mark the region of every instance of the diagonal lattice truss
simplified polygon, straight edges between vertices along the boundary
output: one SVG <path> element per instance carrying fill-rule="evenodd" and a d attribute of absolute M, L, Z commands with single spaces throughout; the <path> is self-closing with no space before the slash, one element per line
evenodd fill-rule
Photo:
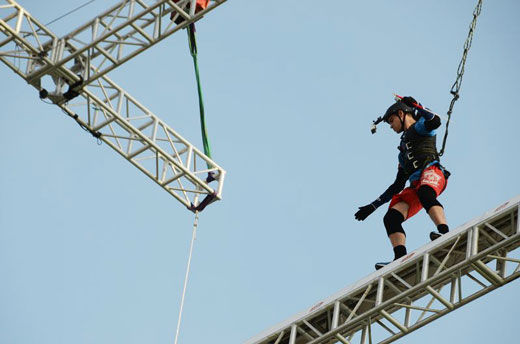
<path fill-rule="evenodd" d="M 122 1 L 82 26 L 61 38 L 57 38 L 31 18 L 25 10 L 14 1 L 10 0 L 2 0 L 4 9 L 11 10 L 3 17 L 6 23 L 13 22 L 26 38 L 30 37 L 36 41 L 39 54 L 45 55 L 53 64 L 32 64 L 25 74 L 29 83 L 35 83 L 44 75 L 48 74 L 52 75 L 55 70 L 64 66 L 73 71 L 81 69 L 90 72 L 84 83 L 89 84 L 135 56 L 179 30 L 198 20 L 227 0 L 213 0 L 207 8 L 196 12 L 195 0 L 155 0 L 150 6 L 144 0 L 128 0 Z"/>
<path fill-rule="evenodd" d="M 48 93 L 48 98 L 79 123 L 83 127 L 111 147 L 186 206 L 198 205 L 200 196 L 207 195 L 220 200 L 225 175 L 225 171 L 213 161 L 168 126 L 149 110 L 104 74 L 181 28 L 197 19 L 224 1 L 218 1 L 197 15 L 186 12 L 192 2 L 186 1 L 156 1 L 154 5 L 147 6 L 141 1 L 123 1 L 91 22 L 61 39 L 56 36 L 13 0 L 0 0 L 0 60 L 40 91 L 49 83 L 55 88 Z M 172 12 L 185 19 L 178 25 L 169 19 Z M 70 90 L 79 92 L 79 97 L 68 100 L 63 96 Z M 91 35 L 90 41 L 83 37 L 89 30 Z M 209 174 L 215 179 L 210 187 Z M 70 86 L 79 81 L 77 89 Z M 145 36 L 150 36 L 153 40 L 141 39 Z M 151 34 L 145 34 L 146 30 L 152 30 Z"/>
<path fill-rule="evenodd" d="M 418 250 L 374 273 L 350 287 L 315 305 L 309 309 L 249 340 L 246 344 L 359 343 L 389 343 L 470 302 L 520 277 L 520 255 L 519 196 L 492 210 Z"/>

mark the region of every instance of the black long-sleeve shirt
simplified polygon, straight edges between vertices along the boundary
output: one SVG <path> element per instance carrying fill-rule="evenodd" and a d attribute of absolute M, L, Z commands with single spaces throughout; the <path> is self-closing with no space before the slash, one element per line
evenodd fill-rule
<path fill-rule="evenodd" d="M 387 188 L 384 193 L 379 196 L 376 200 L 371 203 L 376 209 L 383 204 L 387 203 L 393 196 L 403 190 L 405 186 L 407 179 L 406 173 L 402 167 L 399 167 L 395 180 L 392 185 Z"/>

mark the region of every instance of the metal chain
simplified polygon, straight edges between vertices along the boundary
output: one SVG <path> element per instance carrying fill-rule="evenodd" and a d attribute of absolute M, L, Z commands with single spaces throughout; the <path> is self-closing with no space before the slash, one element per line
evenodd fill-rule
<path fill-rule="evenodd" d="M 448 119 L 446 124 L 446 128 L 444 136 L 441 150 L 438 156 L 443 156 L 445 148 L 448 134 L 448 129 L 451 116 L 455 102 L 459 99 L 459 91 L 461 87 L 463 75 L 465 70 L 465 66 L 467 55 L 472 44 L 473 36 L 477 21 L 477 19 L 481 12 L 482 4 L 482 0 L 478 0 L 478 2 L 473 12 L 473 19 L 470 25 L 470 29 L 466 41 L 464 45 L 463 55 L 461 60 L 458 66 L 457 73 L 457 77 L 454 83 L 451 88 L 450 92 L 453 97 L 450 104 L 449 109 L 447 113 Z"/>

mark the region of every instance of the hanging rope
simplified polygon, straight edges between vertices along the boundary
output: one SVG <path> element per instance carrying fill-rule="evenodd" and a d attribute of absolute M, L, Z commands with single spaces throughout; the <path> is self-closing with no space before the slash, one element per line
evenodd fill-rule
<path fill-rule="evenodd" d="M 185 297 L 187 286 L 190 271 L 191 261 L 193 250 L 194 242 L 196 238 L 196 232 L 198 225 L 198 210 L 195 213 L 195 218 L 193 226 L 192 237 L 191 241 L 189 254 L 183 289 L 180 308 L 179 313 L 177 326 L 175 340 L 174 344 L 177 344 L 180 331 L 181 320 L 182 316 Z"/>
<path fill-rule="evenodd" d="M 451 88 L 450 92 L 453 97 L 450 104 L 449 109 L 447 113 L 448 119 L 446 124 L 446 128 L 445 133 L 443 139 L 442 147 L 438 156 L 442 156 L 444 153 L 448 134 L 448 130 L 452 112 L 455 103 L 459 98 L 459 92 L 462 82 L 463 75 L 465 70 L 465 66 L 467 55 L 472 44 L 473 36 L 477 21 L 477 19 L 481 12 L 482 4 L 482 0 L 478 0 L 478 2 L 473 12 L 473 19 L 470 25 L 470 29 L 466 40 L 464 46 L 463 55 L 461 60 L 458 66 L 457 73 L 457 77 L 454 83 Z"/>
<path fill-rule="evenodd" d="M 188 38 L 189 42 L 190 52 L 194 62 L 194 67 L 196 76 L 198 95 L 199 100 L 200 118 L 202 136 L 204 151 L 205 155 L 211 158 L 211 151 L 207 132 L 205 120 L 205 116 L 203 98 L 198 65 L 196 37 L 195 33 L 196 31 L 195 26 L 192 22 L 187 28 Z"/>

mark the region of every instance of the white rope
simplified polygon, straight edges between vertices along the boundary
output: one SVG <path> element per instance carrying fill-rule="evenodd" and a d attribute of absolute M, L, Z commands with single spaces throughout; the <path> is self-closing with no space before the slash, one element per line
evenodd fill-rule
<path fill-rule="evenodd" d="M 195 218 L 193 226 L 192 238 L 191 242 L 189 255 L 184 283 L 183 291 L 181 301 L 176 332 L 175 341 L 174 343 L 177 344 L 180 330 L 181 320 L 183 309 L 184 304 L 185 296 L 190 269 L 192 254 L 193 250 L 194 242 L 196 238 L 196 232 L 198 224 L 198 210 L 195 213 Z"/>

